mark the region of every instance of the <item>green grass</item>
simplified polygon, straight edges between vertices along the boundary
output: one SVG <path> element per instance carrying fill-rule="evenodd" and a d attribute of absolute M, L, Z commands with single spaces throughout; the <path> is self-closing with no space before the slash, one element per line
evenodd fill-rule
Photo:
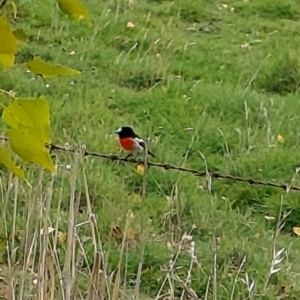
<path fill-rule="evenodd" d="M 299 114 L 300 62 L 298 53 L 300 41 L 299 28 L 300 8 L 296 0 L 256 0 L 227 2 L 206 0 L 138 1 L 88 0 L 84 2 L 91 12 L 91 25 L 68 20 L 51 1 L 19 1 L 19 19 L 11 23 L 12 28 L 23 28 L 29 37 L 29 43 L 20 47 L 16 59 L 18 65 L 12 69 L 0 71 L 0 89 L 15 91 L 19 97 L 45 96 L 50 106 L 53 144 L 69 144 L 73 148 L 83 143 L 91 152 L 123 154 L 113 133 L 119 126 L 129 124 L 144 137 L 150 137 L 150 147 L 157 157 L 153 160 L 203 170 L 207 162 L 208 169 L 243 177 L 300 185 L 297 169 L 299 165 Z M 1 228 L 2 234 L 9 239 L 2 266 L 5 288 L 17 285 L 14 293 L 23 299 L 30 299 L 40 291 L 50 290 L 49 299 L 69 299 L 66 290 L 71 286 L 76 299 L 118 299 L 117 290 L 123 300 L 135 296 L 139 299 L 190 299 L 188 293 L 191 288 L 200 299 L 297 299 L 300 291 L 299 240 L 292 232 L 292 227 L 300 225 L 300 205 L 298 193 L 225 180 L 212 180 L 211 189 L 207 189 L 205 178 L 195 177 L 189 174 L 152 168 L 147 172 L 146 195 L 141 203 L 138 196 L 145 183 L 132 164 L 119 164 L 93 157 L 81 158 L 65 152 L 53 152 L 53 159 L 59 168 L 56 177 L 31 165 L 25 165 L 32 188 L 2 171 L 1 186 L 3 202 L 0 215 L 4 217 Z M 48 61 L 79 69 L 82 76 L 44 80 L 26 72 L 21 64 L 31 59 L 34 54 Z M 69 239 L 69 243 L 58 243 L 56 232 L 69 233 L 73 205 L 76 225 L 84 222 Z M 274 246 L 277 252 L 283 248 L 282 261 L 273 268 L 281 270 L 269 276 Z M 67 280 L 72 268 L 66 258 L 76 265 L 73 283 Z M 43 226 L 57 228 L 47 236 L 39 233 Z M 102 296 L 87 296 L 88 291 L 93 289 L 93 283 Z M 255 283 L 253 290 L 249 290 L 244 282 L 247 276 Z M 0 93 L 2 104 L 8 104 L 10 99 Z M 277 134 L 284 136 L 284 143 L 277 143 Z M 127 226 L 128 240 L 121 240 Z M 174 267 L 169 263 L 178 253 Z M 134 24 L 135 28 L 126 28 L 129 21 Z M 47 286 L 42 281 L 32 282 L 37 278 L 43 278 Z"/>

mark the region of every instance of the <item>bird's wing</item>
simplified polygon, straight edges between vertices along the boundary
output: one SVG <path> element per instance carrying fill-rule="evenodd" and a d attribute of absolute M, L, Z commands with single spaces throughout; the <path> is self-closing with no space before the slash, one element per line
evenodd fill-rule
<path fill-rule="evenodd" d="M 144 149 L 146 149 L 146 145 L 143 139 L 136 137 L 134 139 L 138 144 L 138 145 Z M 153 157 L 155 157 L 155 155 L 151 152 L 148 150 L 148 154 Z"/>
<path fill-rule="evenodd" d="M 139 145 L 145 149 L 146 146 L 144 141 L 142 140 L 144 139 L 142 139 L 137 136 L 133 139 L 139 144 Z"/>

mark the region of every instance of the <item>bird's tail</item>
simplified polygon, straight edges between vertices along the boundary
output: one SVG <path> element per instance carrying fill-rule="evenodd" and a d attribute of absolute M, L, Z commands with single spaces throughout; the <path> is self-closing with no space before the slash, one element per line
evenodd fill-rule
<path fill-rule="evenodd" d="M 155 156 L 152 152 L 148 150 L 148 155 L 152 156 L 151 157 L 155 158 Z"/>

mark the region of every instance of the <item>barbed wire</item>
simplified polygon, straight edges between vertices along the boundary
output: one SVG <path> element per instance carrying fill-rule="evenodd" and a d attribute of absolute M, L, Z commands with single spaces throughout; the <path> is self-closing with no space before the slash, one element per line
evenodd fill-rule
<path fill-rule="evenodd" d="M 228 174 L 224 174 L 220 172 L 212 171 L 200 170 L 187 168 L 161 162 L 157 163 L 148 161 L 148 166 L 156 167 L 161 168 L 168 171 L 171 170 L 179 171 L 189 173 L 195 176 L 202 177 L 209 176 L 216 179 L 225 179 L 238 182 L 242 182 L 247 183 L 251 185 L 258 185 L 262 186 L 278 188 L 288 190 L 300 191 L 300 187 L 287 184 L 264 181 L 251 178 L 246 178 L 232 175 Z M 116 161 L 138 164 L 144 164 L 143 160 L 130 157 L 131 158 L 122 157 L 112 154 L 105 154 L 94 152 L 87 151 L 84 147 L 83 154 L 85 156 L 89 156 Z M 68 147 L 52 144 L 46 145 L 50 150 L 58 150 L 62 151 L 75 152 L 75 149 L 69 149 Z"/>
<path fill-rule="evenodd" d="M 225 174 L 217 171 L 212 171 L 200 170 L 182 167 L 171 164 L 158 162 L 158 163 L 148 161 L 148 166 L 160 168 L 168 171 L 172 170 L 184 172 L 189 173 L 195 176 L 199 177 L 203 177 L 208 176 L 215 179 L 225 179 L 238 182 L 242 182 L 247 183 L 251 185 L 258 185 L 268 187 L 278 188 L 283 189 L 287 191 L 292 190 L 296 191 L 300 191 L 300 187 L 282 183 L 277 183 L 249 178 L 234 176 L 229 174 Z M 85 146 L 81 146 L 79 149 L 69 148 L 69 145 L 61 146 L 63 145 L 50 144 L 46 144 L 46 146 L 50 151 L 57 150 L 61 151 L 74 153 L 76 151 L 81 151 L 82 155 L 105 159 L 115 161 L 137 164 L 144 164 L 144 160 L 130 157 L 128 158 L 112 154 L 104 154 L 96 152 L 93 152 L 86 150 Z M 9 141 L 8 137 L 1 136 L 0 139 L 5 141 Z"/>

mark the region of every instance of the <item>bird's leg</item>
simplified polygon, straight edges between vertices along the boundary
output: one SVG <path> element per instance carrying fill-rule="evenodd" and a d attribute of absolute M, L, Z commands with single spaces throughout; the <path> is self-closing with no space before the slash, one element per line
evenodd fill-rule
<path fill-rule="evenodd" d="M 134 154 L 130 153 L 127 155 L 126 156 L 124 159 L 127 160 L 130 156 L 134 156 L 132 155 Z"/>
<path fill-rule="evenodd" d="M 124 159 L 125 161 L 131 156 L 133 156 L 132 153 L 129 153 L 129 154 L 125 156 L 123 161 L 119 161 L 119 165 L 122 165 L 120 164 L 124 163 Z"/>

